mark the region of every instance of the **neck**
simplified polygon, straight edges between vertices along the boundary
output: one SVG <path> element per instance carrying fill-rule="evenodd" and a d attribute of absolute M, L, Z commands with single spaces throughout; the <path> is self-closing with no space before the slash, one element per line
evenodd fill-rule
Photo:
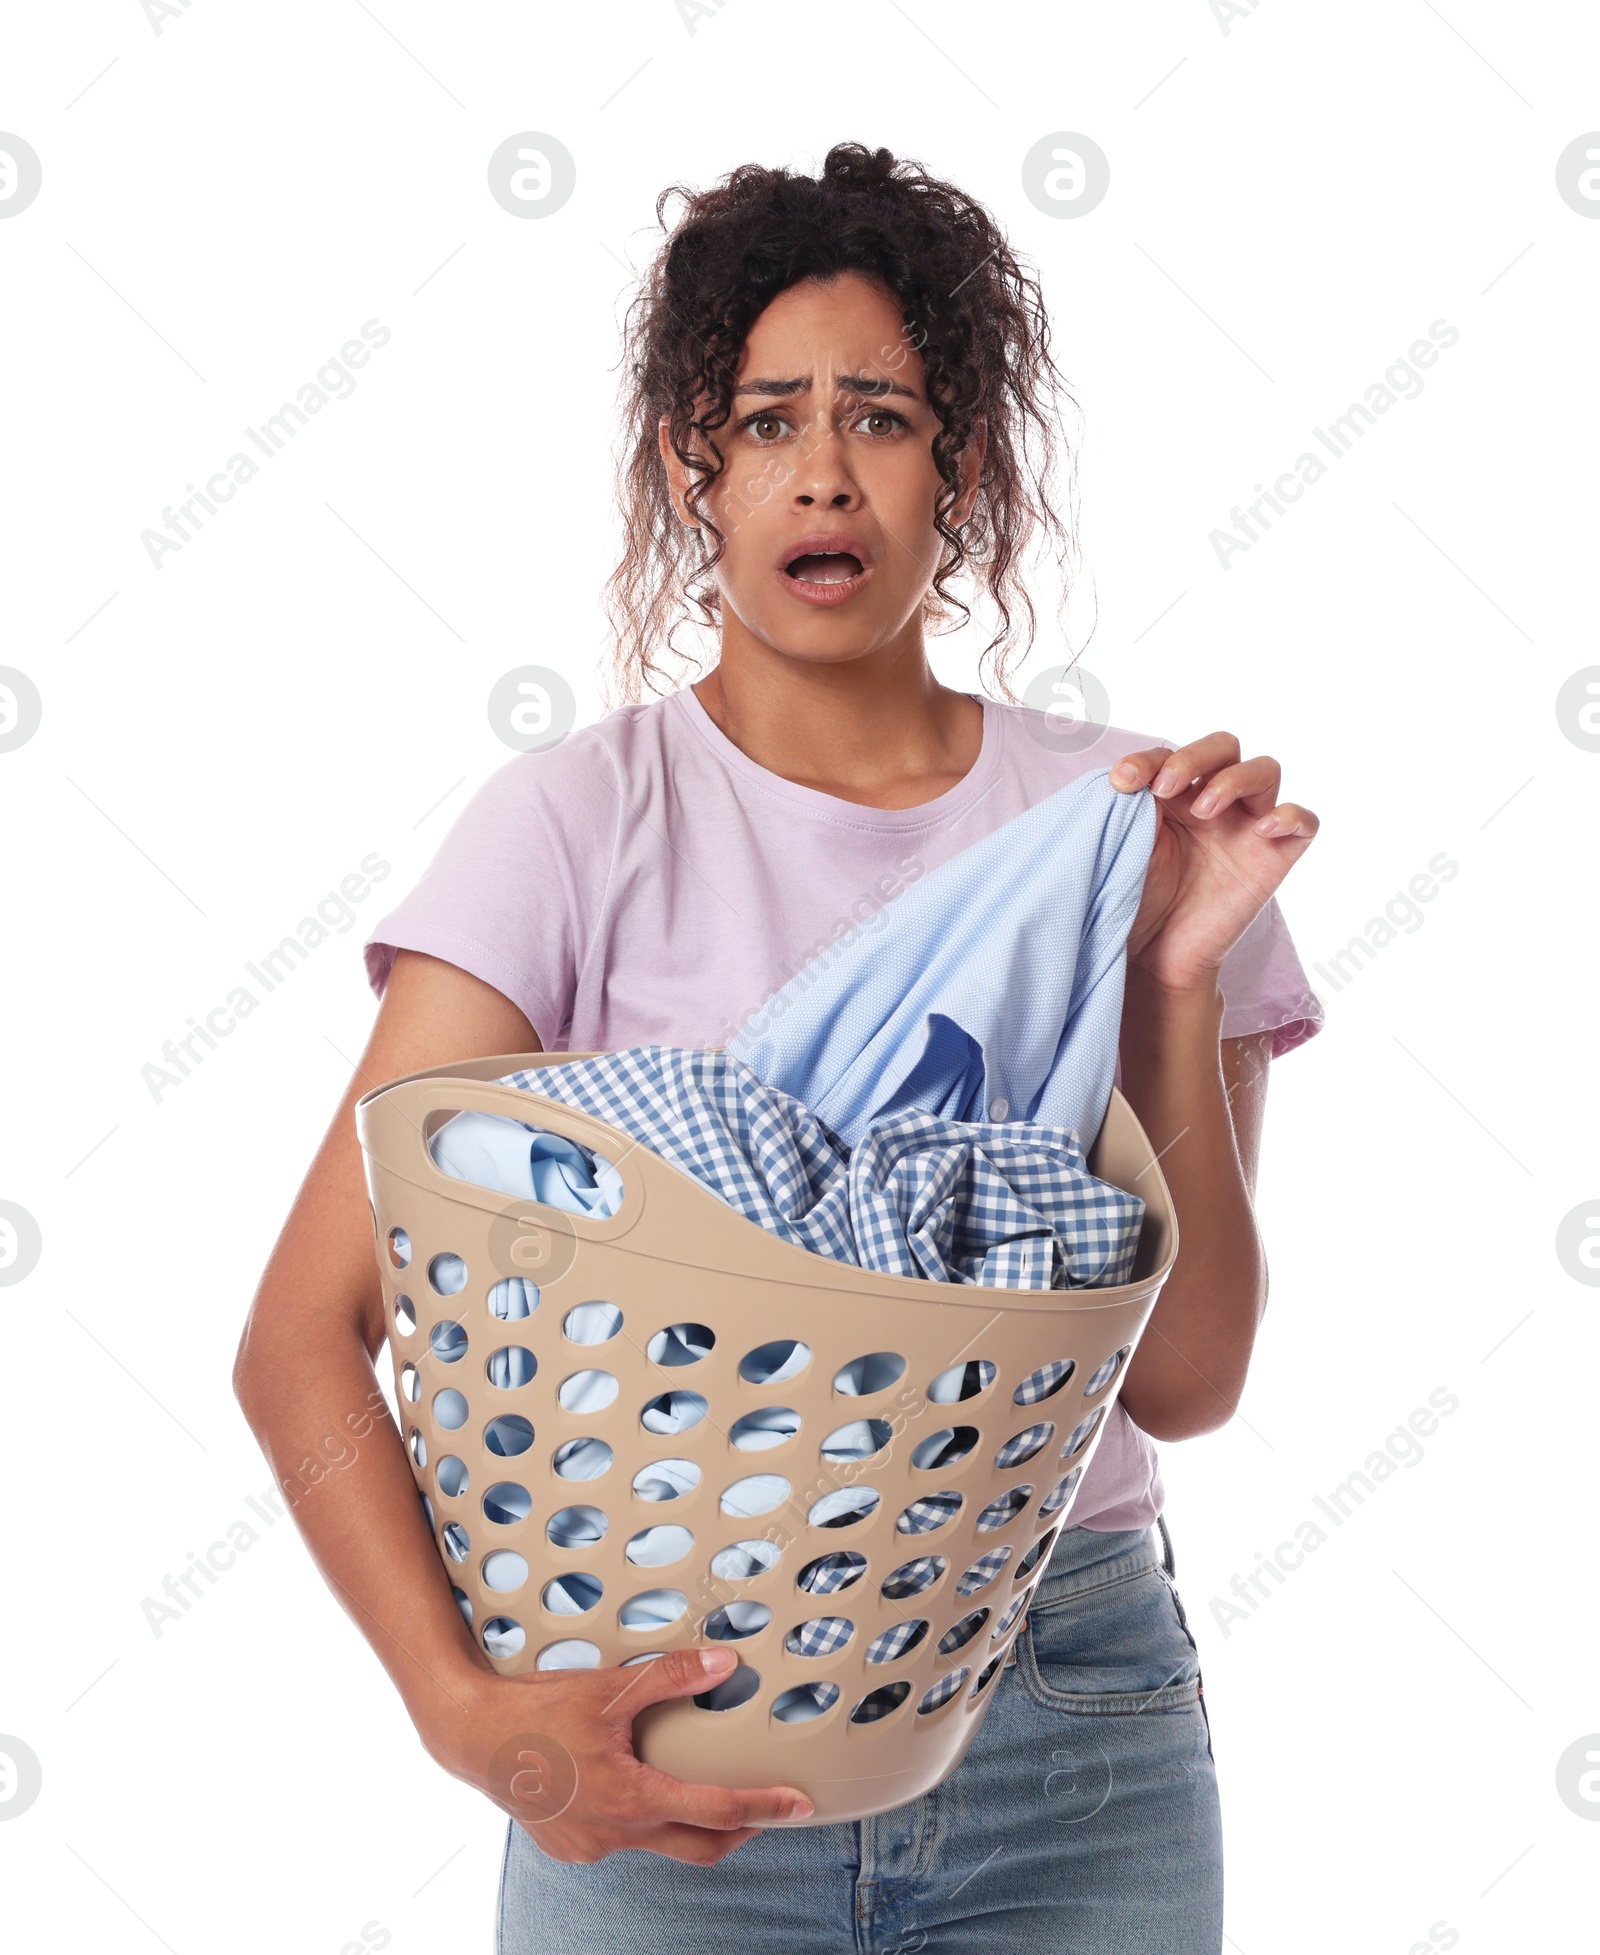
<path fill-rule="evenodd" d="M 724 639 L 719 666 L 692 687 L 696 697 L 722 733 L 755 763 L 780 777 L 856 804 L 896 809 L 919 805 L 953 788 L 976 762 L 982 743 L 983 708 L 975 699 L 940 685 L 929 668 L 919 634 L 915 642 L 834 664 L 811 663 L 756 645 L 735 649 Z"/>

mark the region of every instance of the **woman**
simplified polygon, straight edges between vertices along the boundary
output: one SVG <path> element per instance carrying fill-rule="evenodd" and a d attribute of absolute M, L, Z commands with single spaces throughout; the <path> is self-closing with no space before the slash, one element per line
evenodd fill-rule
<path fill-rule="evenodd" d="M 953 856 L 1078 775 L 1103 767 L 1129 793 L 1152 787 L 1162 816 L 1128 950 L 1118 1081 L 1159 1152 L 1181 1219 L 1182 1245 L 979 1736 L 955 1774 L 921 1800 L 867 1821 L 810 1828 L 794 1787 L 734 1791 L 677 1782 L 634 1758 L 630 1722 L 646 1704 L 701 1692 L 736 1662 L 731 1649 L 682 1649 L 641 1667 L 497 1676 L 458 1613 L 393 1424 L 377 1418 L 352 1465 L 305 1492 L 295 1511 L 317 1561 L 391 1675 L 430 1755 L 508 1809 L 519 1747 L 562 1762 L 548 1817 L 509 1825 L 498 1922 L 501 1951 L 699 1950 L 728 1938 L 761 1950 L 1063 1948 L 1197 1955 L 1221 1948 L 1221 1825 L 1199 1664 L 1173 1580 L 1154 1445 L 1217 1429 L 1236 1409 L 1267 1287 L 1252 1198 L 1268 1061 L 1321 1023 L 1272 894 L 1317 831 L 1314 815 L 1279 798 L 1279 767 L 1219 731 L 1180 748 L 1093 726 L 1067 751 L 1047 715 L 940 685 L 925 658 L 924 625 L 949 615 L 948 578 L 971 566 L 1003 617 L 984 655 L 1005 688 L 1020 551 L 1037 526 L 1064 535 L 1022 461 L 1030 429 L 1050 447 L 1048 330 L 1034 285 L 980 205 L 885 151 L 838 145 L 815 180 L 747 165 L 689 204 L 659 256 L 630 323 L 626 556 L 612 583 L 623 708 L 551 749 L 515 758 L 483 784 L 411 896 L 373 931 L 367 965 L 382 1003 L 371 1039 L 267 1268 L 239 1353 L 236 1391 L 282 1481 L 358 1408 L 379 1406 L 372 1361 L 387 1338 L 351 1106 L 376 1083 L 469 1055 L 720 1043 L 868 903 Z M 644 704 L 685 567 L 720 656 L 697 683 Z"/>

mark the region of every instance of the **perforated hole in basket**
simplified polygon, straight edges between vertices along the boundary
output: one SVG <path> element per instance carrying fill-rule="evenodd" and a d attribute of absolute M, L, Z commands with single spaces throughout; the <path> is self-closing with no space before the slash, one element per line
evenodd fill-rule
<path fill-rule="evenodd" d="M 987 1685 L 997 1672 L 1004 1660 L 1005 1653 L 1001 1652 L 990 1658 L 979 1674 L 968 1697 L 969 1707 L 982 1693 Z"/>
<path fill-rule="evenodd" d="M 427 1464 L 428 1454 L 425 1438 L 417 1428 L 411 1428 L 408 1437 L 408 1446 L 413 1459 L 419 1468 L 425 1468 Z"/>
<path fill-rule="evenodd" d="M 400 1386 L 402 1395 L 407 1401 L 415 1403 L 420 1399 L 420 1376 L 415 1365 L 408 1362 L 402 1366 L 400 1374 Z"/>
<path fill-rule="evenodd" d="M 1013 1402 L 1021 1406 L 1039 1403 L 1053 1396 L 1062 1389 L 1076 1370 L 1075 1360 L 1066 1359 L 1052 1362 L 1038 1368 L 1020 1383 L 1013 1394 Z"/>
<path fill-rule="evenodd" d="M 947 1490 L 919 1498 L 908 1505 L 896 1519 L 896 1528 L 900 1533 L 915 1535 L 934 1531 L 948 1523 L 960 1509 L 964 1498 L 959 1492 Z"/>
<path fill-rule="evenodd" d="M 857 1703 L 850 1713 L 850 1722 L 860 1724 L 879 1722 L 886 1718 L 902 1704 L 909 1695 L 911 1686 L 907 1680 L 901 1679 L 893 1683 L 880 1686 Z"/>
<path fill-rule="evenodd" d="M 1087 1444 L 1105 1415 L 1106 1406 L 1102 1405 L 1072 1431 L 1062 1448 L 1060 1456 L 1063 1461 L 1072 1457 Z"/>
<path fill-rule="evenodd" d="M 626 1543 L 625 1554 L 629 1561 L 644 1567 L 661 1567 L 670 1565 L 684 1558 L 694 1547 L 694 1535 L 688 1528 L 674 1525 L 657 1525 L 639 1531 Z"/>
<path fill-rule="evenodd" d="M 458 1430 L 465 1425 L 469 1412 L 467 1400 L 460 1391 L 452 1387 L 441 1390 L 434 1395 L 432 1406 L 434 1420 L 441 1428 L 451 1431 Z"/>
<path fill-rule="evenodd" d="M 1008 1632 L 1028 1598 L 1025 1592 L 1013 1598 L 995 1624 L 991 1633 L 991 1641 L 998 1641 Z"/>
<path fill-rule="evenodd" d="M 800 1375 L 809 1364 L 812 1355 L 809 1347 L 797 1340 L 777 1338 L 750 1350 L 740 1362 L 739 1374 L 748 1384 L 762 1385 L 783 1382 Z"/>
<path fill-rule="evenodd" d="M 838 1699 L 840 1693 L 837 1684 L 820 1680 L 794 1686 L 781 1693 L 770 1708 L 773 1721 L 784 1723 L 808 1722 L 824 1714 Z"/>
<path fill-rule="evenodd" d="M 906 1360 L 901 1354 L 890 1352 L 874 1352 L 851 1360 L 834 1375 L 833 1388 L 837 1393 L 853 1396 L 869 1396 L 887 1389 L 899 1380 L 906 1370 Z"/>
<path fill-rule="evenodd" d="M 1022 1465 L 1043 1449 L 1057 1429 L 1052 1422 L 1034 1425 L 1008 1439 L 997 1452 L 995 1463 L 997 1470 L 1007 1470 Z"/>
<path fill-rule="evenodd" d="M 866 1652 L 866 1661 L 877 1664 L 893 1661 L 917 1648 L 926 1638 L 929 1628 L 927 1619 L 914 1619 L 895 1624 L 880 1633 L 869 1645 Z"/>
<path fill-rule="evenodd" d="M 510 1550 L 498 1550 L 486 1556 L 482 1564 L 482 1578 L 485 1586 L 494 1592 L 514 1592 L 525 1585 L 529 1574 L 529 1564 L 522 1555 Z"/>
<path fill-rule="evenodd" d="M 632 1482 L 633 1490 L 643 1498 L 653 1501 L 665 1501 L 677 1498 L 698 1486 L 702 1471 L 696 1462 L 678 1459 L 668 1459 L 648 1464 L 636 1473 Z"/>
<path fill-rule="evenodd" d="M 729 1545 L 712 1557 L 711 1572 L 718 1580 L 738 1580 L 751 1579 L 776 1565 L 783 1553 L 779 1544 L 765 1539 L 756 1538 Z"/>
<path fill-rule="evenodd" d="M 511 1618 L 501 1615 L 493 1618 L 485 1623 L 482 1633 L 483 1646 L 490 1655 L 499 1658 L 508 1658 L 519 1654 L 526 1642 L 526 1635 L 522 1625 Z"/>
<path fill-rule="evenodd" d="M 395 1269 L 404 1269 L 410 1265 L 412 1258 L 412 1249 L 409 1235 L 403 1228 L 395 1227 L 388 1232 L 386 1244 L 390 1262 Z"/>
<path fill-rule="evenodd" d="M 573 1638 L 556 1641 L 545 1647 L 536 1658 L 536 1668 L 542 1671 L 570 1668 L 594 1668 L 600 1665 L 601 1653 L 597 1645 L 585 1640 Z"/>
<path fill-rule="evenodd" d="M 754 1601 L 735 1601 L 720 1606 L 705 1618 L 704 1632 L 709 1638 L 722 1641 L 739 1641 L 756 1634 L 767 1626 L 773 1617 L 770 1606 Z"/>
<path fill-rule="evenodd" d="M 602 1509 L 588 1505 L 572 1505 L 559 1510 L 546 1524 L 546 1537 L 557 1547 L 581 1548 L 594 1544 L 604 1537 L 609 1525 L 608 1517 Z"/>
<path fill-rule="evenodd" d="M 592 1301 L 573 1307 L 563 1320 L 563 1332 L 572 1343 L 588 1346 L 604 1343 L 617 1335 L 624 1322 L 623 1312 L 616 1305 L 601 1301 Z"/>
<path fill-rule="evenodd" d="M 459 1564 L 465 1562 L 470 1552 L 470 1538 L 466 1529 L 461 1524 L 452 1522 L 446 1525 L 442 1532 L 442 1545 L 445 1553 L 451 1561 Z"/>
<path fill-rule="evenodd" d="M 796 1579 L 796 1586 L 804 1592 L 816 1594 L 839 1593 L 855 1584 L 864 1574 L 868 1564 L 865 1556 L 855 1551 L 835 1551 L 815 1558 L 802 1569 Z"/>
<path fill-rule="evenodd" d="M 1108 1386 L 1131 1352 L 1132 1345 L 1124 1345 L 1099 1366 L 1085 1385 L 1084 1398 L 1092 1397 Z"/>
<path fill-rule="evenodd" d="M 464 1325 L 454 1320 L 446 1320 L 434 1324 L 429 1333 L 429 1347 L 432 1355 L 439 1363 L 452 1364 L 459 1362 L 465 1355 L 468 1348 L 468 1335 Z"/>
<path fill-rule="evenodd" d="M 732 1710 L 751 1700 L 762 1686 L 759 1673 L 741 1664 L 727 1677 L 706 1692 L 695 1695 L 692 1701 L 699 1709 L 709 1712 L 722 1712 Z"/>
<path fill-rule="evenodd" d="M 961 1667 L 942 1678 L 927 1691 L 918 1706 L 918 1715 L 930 1714 L 955 1696 L 970 1673 L 968 1667 Z"/>
<path fill-rule="evenodd" d="M 439 1459 L 436 1470 L 436 1479 L 441 1494 L 451 1498 L 458 1498 L 469 1490 L 470 1478 L 465 1462 L 455 1455 L 444 1455 Z"/>
<path fill-rule="evenodd" d="M 1059 1530 L 1053 1528 L 1030 1547 L 1019 1563 L 1012 1577 L 1013 1583 L 1025 1580 L 1039 1561 L 1049 1554 Z"/>
<path fill-rule="evenodd" d="M 517 1321 L 527 1318 L 538 1305 L 541 1293 L 538 1284 L 520 1277 L 497 1281 L 488 1294 L 487 1303 L 490 1314 L 500 1321 Z"/>
<path fill-rule="evenodd" d="M 948 1560 L 942 1555 L 917 1557 L 902 1564 L 883 1580 L 879 1591 L 889 1600 L 902 1600 L 926 1592 L 943 1576 L 948 1566 Z"/>
<path fill-rule="evenodd" d="M 585 1437 L 563 1442 L 552 1456 L 553 1469 L 558 1476 L 573 1480 L 592 1480 L 605 1473 L 613 1463 L 614 1451 L 608 1443 L 597 1438 Z"/>
<path fill-rule="evenodd" d="M 572 1570 L 545 1583 L 541 1593 L 542 1604 L 550 1613 L 569 1616 L 586 1613 L 595 1607 L 603 1597 L 603 1583 L 588 1571 Z"/>
<path fill-rule="evenodd" d="M 536 1374 L 537 1360 L 532 1351 L 522 1346 L 503 1346 L 492 1353 L 485 1368 L 486 1378 L 493 1387 L 504 1390 L 517 1389 L 531 1382 Z"/>
<path fill-rule="evenodd" d="M 785 1647 L 790 1653 L 807 1658 L 822 1658 L 834 1654 L 848 1643 L 855 1633 L 855 1623 L 847 1617 L 826 1616 L 808 1619 L 792 1627 L 785 1636 Z"/>
<path fill-rule="evenodd" d="M 978 1532 L 994 1531 L 1012 1522 L 1026 1509 L 1034 1490 L 1032 1486 L 1019 1486 L 998 1497 L 987 1505 L 978 1516 L 976 1527 Z"/>
<path fill-rule="evenodd" d="M 790 1407 L 768 1407 L 747 1414 L 738 1419 L 729 1430 L 729 1439 L 736 1449 L 747 1451 L 763 1451 L 784 1444 L 798 1433 L 801 1423 L 799 1414 Z"/>
<path fill-rule="evenodd" d="M 931 1402 L 941 1404 L 962 1402 L 979 1395 L 991 1385 L 996 1375 L 996 1366 L 988 1360 L 969 1360 L 948 1368 L 937 1376 L 928 1386 L 926 1395 Z"/>
<path fill-rule="evenodd" d="M 971 1596 L 994 1580 L 1014 1553 L 1012 1545 L 1003 1545 L 987 1552 L 969 1567 L 960 1578 L 956 1586 L 956 1593 L 963 1598 Z"/>
<path fill-rule="evenodd" d="M 965 1425 L 943 1429 L 920 1441 L 910 1454 L 913 1468 L 926 1471 L 937 1470 L 954 1464 L 967 1457 L 979 1443 L 980 1433 L 977 1427 Z"/>
<path fill-rule="evenodd" d="M 657 1332 L 648 1340 L 645 1353 L 651 1362 L 666 1367 L 679 1367 L 697 1363 L 710 1353 L 716 1343 L 714 1333 L 704 1325 L 686 1322 L 673 1325 Z"/>
<path fill-rule="evenodd" d="M 764 1474 L 744 1477 L 723 1490 L 719 1504 L 721 1513 L 735 1518 L 751 1518 L 772 1511 L 787 1501 L 792 1490 L 789 1481 L 781 1475 Z"/>
<path fill-rule="evenodd" d="M 419 1492 L 419 1498 L 430 1534 L 435 1530 L 437 1524 L 434 1509 L 431 1501 L 426 1494 Z"/>
<path fill-rule="evenodd" d="M 821 1446 L 821 1456 L 833 1464 L 868 1459 L 884 1449 L 892 1439 L 893 1428 L 887 1421 L 875 1418 L 855 1420 L 839 1427 L 824 1439 Z"/>
<path fill-rule="evenodd" d="M 1079 1466 L 1074 1468 L 1060 1480 L 1042 1502 L 1038 1511 L 1040 1519 L 1046 1518 L 1059 1510 L 1068 1499 L 1082 1476 L 1083 1468 Z"/>
<path fill-rule="evenodd" d="M 646 1403 L 641 1412 L 640 1423 L 646 1430 L 656 1434 L 671 1435 L 689 1430 L 700 1423 L 708 1408 L 708 1401 L 699 1393 L 683 1390 L 674 1390 L 657 1396 Z"/>
<path fill-rule="evenodd" d="M 992 1613 L 988 1607 L 982 1607 L 971 1612 L 950 1628 L 940 1640 L 937 1647 L 940 1654 L 946 1655 L 955 1653 L 975 1638 Z"/>
<path fill-rule="evenodd" d="M 496 1483 L 488 1488 L 482 1499 L 482 1508 L 486 1518 L 497 1525 L 514 1525 L 528 1518 L 532 1510 L 532 1498 L 528 1489 L 516 1482 L 505 1481 Z"/>
<path fill-rule="evenodd" d="M 397 1330 L 403 1336 L 409 1337 L 416 1332 L 417 1322 L 414 1306 L 409 1296 L 399 1295 L 394 1302 L 394 1314 Z"/>
<path fill-rule="evenodd" d="M 833 1490 L 812 1503 L 807 1515 L 808 1523 L 814 1526 L 838 1529 L 854 1525 L 864 1520 L 878 1508 L 881 1497 L 877 1489 L 863 1487 L 846 1487 Z"/>
<path fill-rule="evenodd" d="M 574 1413 L 589 1414 L 604 1410 L 616 1400 L 620 1388 L 616 1377 L 608 1371 L 590 1368 L 575 1373 L 563 1380 L 557 1391 L 558 1401 L 564 1409 Z"/>
<path fill-rule="evenodd" d="M 467 1266 L 463 1258 L 452 1252 L 443 1252 L 433 1257 L 429 1262 L 427 1274 L 429 1284 L 439 1295 L 455 1295 L 464 1287 L 468 1278 Z"/>
<path fill-rule="evenodd" d="M 507 1458 L 517 1457 L 529 1450 L 535 1440 L 535 1428 L 526 1417 L 516 1414 L 504 1414 L 492 1418 L 484 1427 L 484 1443 L 487 1450 L 498 1457 Z"/>
<path fill-rule="evenodd" d="M 671 1624 L 687 1614 L 689 1605 L 687 1596 L 679 1590 L 668 1588 L 657 1588 L 637 1594 L 624 1602 L 618 1612 L 619 1626 L 628 1631 L 654 1631 Z"/>

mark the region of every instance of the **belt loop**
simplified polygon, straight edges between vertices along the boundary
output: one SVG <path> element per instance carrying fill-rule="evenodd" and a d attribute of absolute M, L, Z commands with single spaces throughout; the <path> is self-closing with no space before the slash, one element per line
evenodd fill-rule
<path fill-rule="evenodd" d="M 1175 1577 L 1175 1563 L 1171 1537 L 1163 1513 L 1157 1515 L 1157 1523 L 1164 1546 L 1163 1553 L 1163 1565 L 1169 1577 Z"/>

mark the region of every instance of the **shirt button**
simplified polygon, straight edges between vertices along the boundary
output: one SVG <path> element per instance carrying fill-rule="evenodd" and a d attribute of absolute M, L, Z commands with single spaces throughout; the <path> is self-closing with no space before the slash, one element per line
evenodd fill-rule
<path fill-rule="evenodd" d="M 990 1116 L 992 1120 L 999 1122 L 1006 1120 L 1010 1110 L 1009 1101 L 1003 1097 L 997 1097 L 990 1105 Z"/>

